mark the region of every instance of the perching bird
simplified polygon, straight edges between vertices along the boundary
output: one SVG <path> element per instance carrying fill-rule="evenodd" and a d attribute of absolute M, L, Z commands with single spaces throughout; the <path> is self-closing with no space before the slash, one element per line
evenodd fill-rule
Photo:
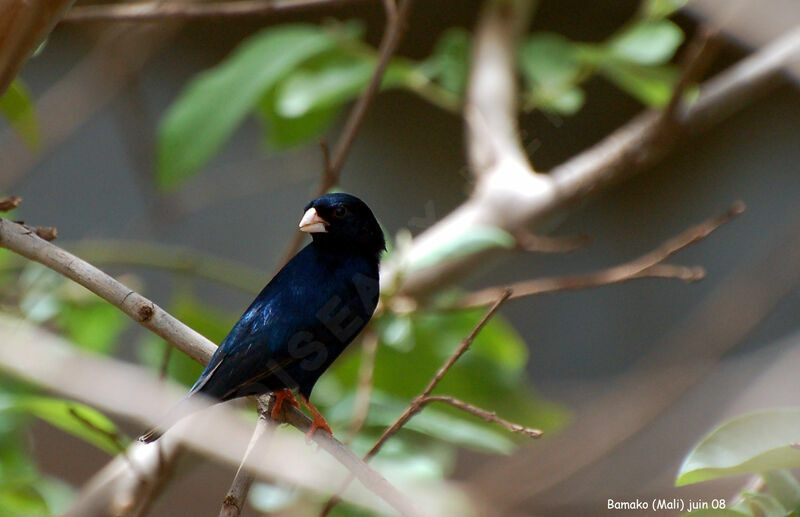
<path fill-rule="evenodd" d="M 272 416 L 279 414 L 281 405 L 286 399 L 297 406 L 292 394 L 295 390 L 314 418 L 309 437 L 319 428 L 332 432 L 325 419 L 307 400 L 317 380 L 369 321 L 377 305 L 379 290 L 378 278 L 380 257 L 385 248 L 383 233 L 369 207 L 354 195 L 335 193 L 319 197 L 307 205 L 299 225 L 299 230 L 311 234 L 312 242 L 295 255 L 272 279 L 247 309 L 218 348 L 187 396 L 199 394 L 221 401 L 249 395 L 272 393 L 277 397 Z M 141 441 L 150 442 L 158 438 L 162 431 L 154 429 L 140 437 Z"/>

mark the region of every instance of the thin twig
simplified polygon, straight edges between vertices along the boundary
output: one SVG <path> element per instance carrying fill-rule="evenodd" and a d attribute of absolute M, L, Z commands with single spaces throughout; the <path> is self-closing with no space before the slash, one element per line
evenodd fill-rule
<path fill-rule="evenodd" d="M 684 101 L 687 89 L 698 81 L 708 68 L 721 47 L 721 42 L 719 38 L 719 30 L 715 28 L 702 26 L 697 29 L 696 35 L 688 45 L 683 57 L 682 71 L 673 89 L 672 95 L 668 103 L 661 113 L 663 129 L 668 131 L 676 126 L 680 113 L 679 108 Z"/>
<path fill-rule="evenodd" d="M 543 434 L 541 430 L 526 427 L 498 417 L 495 412 L 484 409 L 468 403 L 454 397 L 442 395 L 428 395 L 420 402 L 423 406 L 433 402 L 440 402 L 448 404 L 466 412 L 476 416 L 490 423 L 495 423 L 500 425 L 512 432 L 526 435 L 532 438 L 540 438 Z"/>
<path fill-rule="evenodd" d="M 556 236 L 538 235 L 527 231 L 522 230 L 514 233 L 514 237 L 516 241 L 517 249 L 524 251 L 543 253 L 563 253 L 575 251 L 583 248 L 587 246 L 590 240 L 589 235 L 563 236 Z"/>
<path fill-rule="evenodd" d="M 351 440 L 355 438 L 363 426 L 368 415 L 370 401 L 373 385 L 373 376 L 379 341 L 378 333 L 371 329 L 365 332 L 361 342 L 361 357 L 358 376 L 358 383 L 355 396 L 353 415 L 351 420 L 350 431 Z"/>
<path fill-rule="evenodd" d="M 406 22 L 414 0 L 400 0 L 400 4 L 393 10 L 389 5 L 394 5 L 394 1 L 384 3 L 386 7 L 386 27 L 378 51 L 378 59 L 370 81 L 350 112 L 338 141 L 333 155 L 329 157 L 327 146 L 323 144 L 323 170 L 315 197 L 321 196 L 338 183 L 341 170 L 356 138 L 357 134 L 363 123 L 367 112 L 381 85 L 385 71 L 401 40 L 406 28 Z M 301 234 L 294 237 L 283 256 L 281 265 L 285 264 L 299 249 L 303 235 Z"/>
<path fill-rule="evenodd" d="M 101 22 L 149 22 L 167 20 L 176 20 L 187 21 L 211 18 L 218 19 L 247 16 L 247 17 L 271 15 L 277 13 L 291 13 L 350 4 L 363 0 L 240 0 L 227 2 L 215 2 L 200 4 L 180 2 L 147 1 L 102 5 L 82 5 L 73 7 L 61 21 L 69 23 Z"/>
<path fill-rule="evenodd" d="M 386 442 L 390 438 L 398 431 L 416 414 L 423 408 L 426 399 L 456 362 L 469 348 L 477 335 L 496 313 L 499 308 L 512 294 L 511 290 L 506 290 L 501 295 L 444 363 L 420 394 L 413 399 L 410 404 L 391 426 L 386 429 L 367 453 L 362 457 L 365 463 L 370 461 L 380 450 Z M 353 480 L 352 474 L 345 481 L 335 495 L 330 498 L 320 513 L 320 517 L 325 517 L 341 501 L 340 496 Z"/>
<path fill-rule="evenodd" d="M 255 429 L 242 460 L 224 500 L 218 517 L 238 517 L 244 505 L 250 488 L 254 479 L 244 466 L 255 446 L 260 440 L 267 438 L 274 432 L 276 427 L 274 421 L 269 417 L 275 397 L 270 396 L 266 405 L 262 403 L 262 398 L 258 398 L 258 418 Z"/>
<path fill-rule="evenodd" d="M 513 292 L 511 300 L 529 296 L 558 291 L 573 290 L 609 285 L 636 279 L 652 277 L 669 278 L 676 278 L 687 281 L 698 281 L 704 274 L 704 269 L 696 267 L 692 268 L 661 263 L 677 252 L 702 239 L 744 211 L 746 205 L 739 200 L 725 212 L 692 227 L 669 239 L 653 250 L 631 261 L 599 271 L 583 274 L 534 279 L 518 282 L 507 286 L 486 288 L 464 295 L 453 302 L 437 307 L 444 309 L 460 309 L 485 306 L 493 302 L 509 286 Z"/>

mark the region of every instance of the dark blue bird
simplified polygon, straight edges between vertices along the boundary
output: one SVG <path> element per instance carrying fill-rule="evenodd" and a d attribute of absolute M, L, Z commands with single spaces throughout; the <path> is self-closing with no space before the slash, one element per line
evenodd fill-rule
<path fill-rule="evenodd" d="M 296 405 L 293 395 L 295 391 L 315 418 L 309 436 L 319 427 L 331 432 L 322 415 L 307 400 L 321 375 L 365 326 L 376 308 L 379 292 L 379 260 L 386 247 L 382 231 L 369 207 L 354 195 L 335 193 L 319 197 L 307 205 L 299 227 L 312 236 L 312 242 L 295 255 L 273 278 L 250 305 L 218 348 L 187 396 L 199 394 L 221 401 L 249 395 L 275 393 L 277 398 L 273 416 L 279 412 L 281 403 L 287 400 Z M 150 443 L 162 433 L 155 429 L 142 436 L 140 440 Z"/>

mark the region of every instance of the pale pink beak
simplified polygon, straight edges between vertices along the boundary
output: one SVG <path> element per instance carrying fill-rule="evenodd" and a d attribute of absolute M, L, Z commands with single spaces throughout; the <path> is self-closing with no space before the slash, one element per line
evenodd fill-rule
<path fill-rule="evenodd" d="M 308 233 L 325 233 L 328 223 L 318 215 L 316 209 L 312 207 L 307 210 L 300 221 L 299 226 L 300 231 Z"/>

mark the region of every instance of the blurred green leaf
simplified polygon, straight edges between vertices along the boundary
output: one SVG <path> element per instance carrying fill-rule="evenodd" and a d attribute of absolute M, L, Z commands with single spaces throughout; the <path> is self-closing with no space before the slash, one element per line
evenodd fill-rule
<path fill-rule="evenodd" d="M 765 472 L 761 474 L 767 486 L 769 492 L 779 501 L 782 506 L 788 510 L 795 510 L 800 509 L 800 484 L 794 476 L 787 470 L 775 470 Z"/>
<path fill-rule="evenodd" d="M 603 74 L 620 87 L 645 105 L 657 107 L 664 107 L 669 101 L 672 95 L 674 86 L 678 77 L 678 71 L 672 66 L 661 66 L 657 67 L 643 66 L 625 62 L 612 60 L 602 63 Z"/>
<path fill-rule="evenodd" d="M 643 17 L 648 18 L 664 18 L 670 16 L 679 9 L 687 4 L 689 0 L 644 0 L 640 7 L 640 11 Z"/>
<path fill-rule="evenodd" d="M 293 504 L 298 500 L 300 493 L 297 489 L 258 482 L 252 485 L 248 497 L 249 503 L 257 510 L 264 513 L 269 513 L 278 512 L 285 509 Z"/>
<path fill-rule="evenodd" d="M 614 56 L 618 59 L 641 65 L 660 65 L 669 61 L 684 39 L 682 30 L 675 24 L 668 20 L 647 20 L 638 23 L 624 30 L 609 41 L 607 47 Z"/>
<path fill-rule="evenodd" d="M 519 60 L 524 77 L 528 82 L 531 88 L 541 86 L 548 88 L 557 89 L 572 85 L 578 80 L 582 73 L 583 65 L 577 56 L 574 43 L 561 35 L 553 33 L 538 33 L 530 36 L 521 46 L 519 52 Z"/>
<path fill-rule="evenodd" d="M 56 317 L 57 324 L 64 329 L 69 339 L 87 349 L 97 353 L 108 354 L 116 349 L 119 336 L 129 326 L 130 320 L 127 316 L 114 306 L 96 297 L 87 303 L 73 302 L 63 303 L 60 311 Z"/>
<path fill-rule="evenodd" d="M 298 70 L 276 87 L 276 110 L 279 115 L 286 118 L 295 118 L 304 116 L 311 111 L 336 107 L 356 98 L 367 85 L 374 73 L 375 59 L 362 57 L 349 59 L 333 59 L 318 70 Z M 403 86 L 412 70 L 410 66 L 403 62 L 394 61 L 388 65 L 383 77 L 381 86 L 383 89 Z"/>
<path fill-rule="evenodd" d="M 4 517 L 30 517 L 49 516 L 50 512 L 47 503 L 41 495 L 31 485 L 8 485 L 0 486 L 0 514 Z"/>
<path fill-rule="evenodd" d="M 13 81 L 4 94 L 0 98 L 0 112 L 8 121 L 27 145 L 34 150 L 39 150 L 41 146 L 41 137 L 32 96 L 21 79 L 17 78 Z"/>
<path fill-rule="evenodd" d="M 438 40 L 430 56 L 418 66 L 418 70 L 430 79 L 436 81 L 444 88 L 460 97 L 465 92 L 469 65 L 470 41 L 470 33 L 462 28 L 455 27 L 445 30 Z"/>
<path fill-rule="evenodd" d="M 520 66 L 529 91 L 526 95 L 528 107 L 537 107 L 567 115 L 575 114 L 583 105 L 585 100 L 585 93 L 578 85 L 588 74 L 588 69 L 579 58 L 578 49 L 573 42 L 557 34 L 549 33 L 533 34 L 521 47 L 519 54 Z"/>
<path fill-rule="evenodd" d="M 104 415 L 98 411 L 85 405 L 72 401 L 50 397 L 31 395 L 9 395 L 0 398 L 0 412 L 14 411 L 28 413 L 49 423 L 54 426 L 75 436 L 113 455 L 120 452 L 120 444 L 125 444 L 127 440 L 118 430 L 114 423 Z"/>
<path fill-rule="evenodd" d="M 748 505 L 751 507 L 753 514 L 763 517 L 787 517 L 788 512 L 780 503 L 776 498 L 769 494 L 765 493 L 759 493 L 743 492 L 742 496 Z"/>
<path fill-rule="evenodd" d="M 516 243 L 513 236 L 504 230 L 491 226 L 483 226 L 481 227 L 472 227 L 441 242 L 438 247 L 431 250 L 424 256 L 416 258 L 408 263 L 408 269 L 412 270 L 430 267 L 440 263 L 494 248 L 512 249 Z"/>
<path fill-rule="evenodd" d="M 249 111 L 253 108 L 267 91 L 307 59 L 333 49 L 338 41 L 329 33 L 313 25 L 290 24 L 263 30 L 247 39 L 222 63 L 196 77 L 169 108 L 159 128 L 157 151 L 157 180 L 160 187 L 166 189 L 173 188 L 189 177 L 215 154 Z"/>
<path fill-rule="evenodd" d="M 790 444 L 800 442 L 800 410 L 788 409 L 776 409 L 752 413 L 730 420 L 713 431 L 700 442 L 689 454 L 681 467 L 675 484 L 680 486 L 717 478 L 749 473 L 800 467 L 800 451 Z"/>
<path fill-rule="evenodd" d="M 301 117 L 291 118 L 284 117 L 277 113 L 275 99 L 275 89 L 271 89 L 262 99 L 257 106 L 257 113 L 266 127 L 264 132 L 266 146 L 271 149 L 284 149 L 306 143 L 310 140 L 321 135 L 331 124 L 340 112 L 340 106 L 310 111 Z"/>
<path fill-rule="evenodd" d="M 187 325 L 217 344 L 221 343 L 236 321 L 230 314 L 220 312 L 200 302 L 193 297 L 185 293 L 178 294 L 169 312 Z M 187 386 L 192 386 L 202 372 L 203 366 L 178 350 L 173 350 L 170 355 L 167 371 L 169 377 Z M 155 369 L 161 368 L 164 355 L 164 350 L 167 345 L 163 340 L 149 333 L 142 344 L 138 348 L 140 361 L 145 364 Z"/>

